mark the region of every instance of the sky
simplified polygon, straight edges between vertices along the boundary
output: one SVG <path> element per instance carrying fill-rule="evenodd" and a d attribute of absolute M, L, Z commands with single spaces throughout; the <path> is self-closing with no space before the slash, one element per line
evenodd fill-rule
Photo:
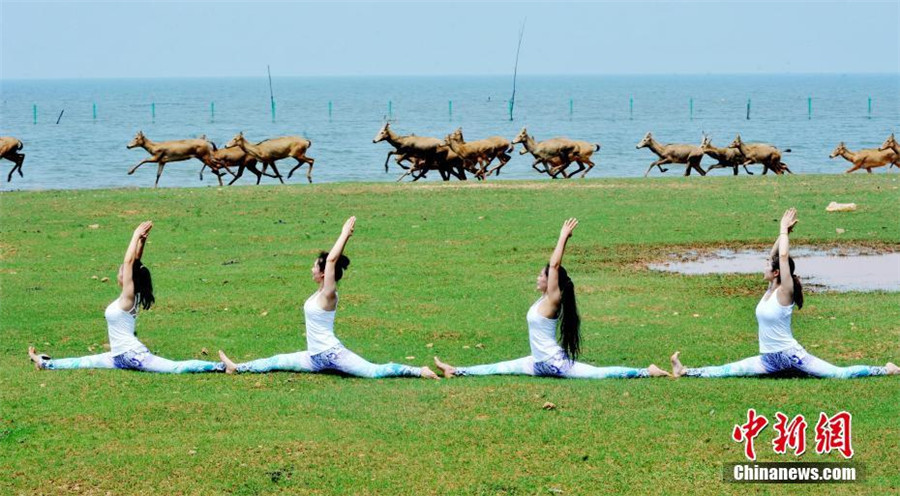
<path fill-rule="evenodd" d="M 525 23 L 518 73 L 528 75 L 619 74 L 846 73 L 900 73 L 900 1 L 854 2 L 793 1 L 781 2 L 719 2 L 659 1 L 558 3 L 530 2 L 289 2 L 224 2 L 220 1 L 150 2 L 16 1 L 0 0 L 0 79 L 191 77 L 239 77 L 264 75 L 267 63 L 278 76 L 466 75 L 511 75 L 520 26 Z"/>

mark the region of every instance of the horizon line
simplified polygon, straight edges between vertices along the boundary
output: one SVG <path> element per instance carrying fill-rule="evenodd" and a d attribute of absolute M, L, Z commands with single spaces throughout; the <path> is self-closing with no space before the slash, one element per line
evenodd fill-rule
<path fill-rule="evenodd" d="M 690 77 L 697 76 L 851 76 L 859 75 L 881 76 L 900 76 L 900 72 L 874 72 L 862 71 L 860 72 L 720 72 L 668 73 L 664 72 L 650 73 L 519 73 L 520 77 L 624 77 L 645 76 L 649 77 L 660 76 Z M 157 80 L 180 79 L 244 79 L 267 78 L 265 74 L 257 76 L 246 75 L 164 76 L 65 76 L 43 77 L 0 77 L 0 82 L 9 81 L 55 81 L 88 80 Z M 467 74 L 329 74 L 307 75 L 291 75 L 273 76 L 280 78 L 298 79 L 333 78 L 443 78 L 466 77 L 513 77 L 508 74 L 484 73 L 475 73 Z"/>

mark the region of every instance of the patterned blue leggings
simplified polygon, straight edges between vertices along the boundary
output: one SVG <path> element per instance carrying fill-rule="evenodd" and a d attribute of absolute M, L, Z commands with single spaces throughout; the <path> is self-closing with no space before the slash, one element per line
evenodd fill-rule
<path fill-rule="evenodd" d="M 815 377 L 844 379 L 851 378 L 886 375 L 885 367 L 859 365 L 844 367 L 838 367 L 822 360 L 810 354 L 801 347 L 794 347 L 780 352 L 763 354 L 725 365 L 686 369 L 685 376 L 711 378 L 764 375 L 792 369 L 801 371 Z"/>
<path fill-rule="evenodd" d="M 369 362 L 340 344 L 326 351 L 313 355 L 306 351 L 277 355 L 240 364 L 237 364 L 237 371 L 258 373 L 274 371 L 315 372 L 331 370 L 358 377 L 369 378 L 402 377 L 421 377 L 421 368 L 394 363 L 374 364 Z"/>
<path fill-rule="evenodd" d="M 578 362 L 570 361 L 564 352 L 559 352 L 549 360 L 536 362 L 533 357 L 529 356 L 514 360 L 490 364 L 456 368 L 455 374 L 459 376 L 480 375 L 526 375 L 552 377 L 593 379 L 620 378 L 637 378 L 650 377 L 647 368 L 641 369 L 622 367 L 598 367 Z"/>
<path fill-rule="evenodd" d="M 54 359 L 44 360 L 41 365 L 44 369 L 51 370 L 74 369 L 125 369 L 161 373 L 171 373 L 224 372 L 224 364 L 220 362 L 212 362 L 196 360 L 174 361 L 153 355 L 146 349 L 130 351 L 116 356 L 109 352 L 96 355 L 72 358 Z"/>

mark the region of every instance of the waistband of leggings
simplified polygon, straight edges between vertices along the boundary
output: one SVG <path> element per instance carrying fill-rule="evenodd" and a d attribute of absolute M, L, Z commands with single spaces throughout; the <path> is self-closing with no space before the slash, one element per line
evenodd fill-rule
<path fill-rule="evenodd" d="M 114 355 L 114 358 L 117 357 L 123 356 L 129 354 L 137 355 L 138 354 L 146 353 L 150 353 L 150 351 L 146 346 L 143 346 L 129 350 L 126 351 L 117 355 Z"/>

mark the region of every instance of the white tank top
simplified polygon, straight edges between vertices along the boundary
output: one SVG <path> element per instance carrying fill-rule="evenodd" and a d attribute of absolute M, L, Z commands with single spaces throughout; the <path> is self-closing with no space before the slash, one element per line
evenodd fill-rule
<path fill-rule="evenodd" d="M 105 315 L 108 325 L 108 335 L 112 355 L 117 356 L 129 351 L 146 348 L 136 337 L 135 332 L 135 327 L 138 305 L 138 299 L 136 298 L 133 308 L 129 311 L 122 310 L 119 304 L 119 299 L 117 298 L 105 309 Z"/>
<path fill-rule="evenodd" d="M 776 353 L 792 347 L 799 347 L 799 343 L 792 337 L 791 322 L 791 317 L 794 304 L 783 306 L 778 302 L 777 290 L 772 292 L 767 291 L 756 307 L 756 315 L 758 322 L 760 353 Z"/>
<path fill-rule="evenodd" d="M 536 362 L 544 361 L 548 360 L 562 350 L 556 340 L 557 319 L 549 319 L 540 314 L 538 310 L 539 305 L 544 298 L 542 295 L 530 308 L 526 316 L 529 332 L 529 339 L 532 355 Z"/>
<path fill-rule="evenodd" d="M 329 311 L 323 310 L 316 301 L 321 291 L 317 291 L 305 301 L 303 307 L 304 311 L 307 343 L 307 351 L 311 354 L 317 354 L 341 344 L 334 334 L 334 323 L 336 311 L 337 300 L 335 303 L 335 310 Z"/>

